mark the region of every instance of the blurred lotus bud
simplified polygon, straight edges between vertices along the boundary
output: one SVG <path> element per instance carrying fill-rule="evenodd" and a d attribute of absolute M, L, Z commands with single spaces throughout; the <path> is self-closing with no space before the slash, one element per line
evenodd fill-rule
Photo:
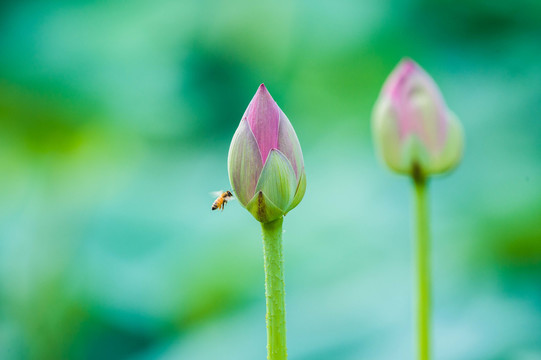
<path fill-rule="evenodd" d="M 273 221 L 286 214 L 298 205 L 304 196 L 306 185 L 306 179 L 302 153 L 297 136 L 289 120 L 273 99 L 262 83 L 247 108 L 233 137 L 230 147 L 228 159 L 228 170 L 232 188 L 239 202 L 259 221 L 263 223 Z"/>
<path fill-rule="evenodd" d="M 463 149 L 463 134 L 461 125 L 455 115 L 449 111 L 437 86 L 433 80 L 421 67 L 411 60 L 406 59 L 401 61 L 385 82 L 383 89 L 374 107 L 372 118 L 372 125 L 375 141 L 379 151 L 384 161 L 394 171 L 404 174 L 427 176 L 431 174 L 443 173 L 455 167 L 460 161 Z"/>

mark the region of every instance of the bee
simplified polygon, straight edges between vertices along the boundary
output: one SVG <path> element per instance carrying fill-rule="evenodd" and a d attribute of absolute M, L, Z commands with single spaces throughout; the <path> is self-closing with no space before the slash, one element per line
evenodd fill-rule
<path fill-rule="evenodd" d="M 213 194 L 218 195 L 211 208 L 211 210 L 221 209 L 223 211 L 224 208 L 227 202 L 233 199 L 233 194 L 229 191 L 219 191 L 221 192 L 216 192 Z"/>

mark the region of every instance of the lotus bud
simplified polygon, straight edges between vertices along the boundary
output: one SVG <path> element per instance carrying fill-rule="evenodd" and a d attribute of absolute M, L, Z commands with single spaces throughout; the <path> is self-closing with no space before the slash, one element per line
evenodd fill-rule
<path fill-rule="evenodd" d="M 228 169 L 231 186 L 236 197 L 239 201 L 259 222 L 266 223 L 275 220 L 286 214 L 298 205 L 304 196 L 306 185 L 306 179 L 301 148 L 295 132 L 289 120 L 273 99 L 265 86 L 261 84 L 246 110 L 234 135 L 230 146 L 228 160 Z"/>
<path fill-rule="evenodd" d="M 433 79 L 418 65 L 413 60 L 403 59 L 386 80 L 380 95 L 374 107 L 372 118 L 372 125 L 375 141 L 381 156 L 385 162 L 393 171 L 414 176 L 426 176 L 445 172 L 455 167 L 460 161 L 463 149 L 463 134 L 461 125 L 455 115 L 448 109 L 440 92 Z"/>

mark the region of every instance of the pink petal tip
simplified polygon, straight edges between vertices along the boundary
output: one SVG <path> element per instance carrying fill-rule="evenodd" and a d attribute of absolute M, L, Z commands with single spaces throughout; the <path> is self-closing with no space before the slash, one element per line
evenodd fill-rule
<path fill-rule="evenodd" d="M 272 148 L 277 148 L 278 144 L 278 132 L 280 113 L 280 109 L 263 83 L 259 87 L 250 104 L 247 111 L 247 121 L 256 139 L 261 155 L 263 164 L 265 163 L 269 153 Z"/>

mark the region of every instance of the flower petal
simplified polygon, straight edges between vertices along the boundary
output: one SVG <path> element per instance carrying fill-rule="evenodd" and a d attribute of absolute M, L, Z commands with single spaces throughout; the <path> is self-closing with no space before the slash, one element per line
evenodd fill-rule
<path fill-rule="evenodd" d="M 441 150 L 445 139 L 446 127 L 446 105 L 437 85 L 427 72 L 412 60 L 404 59 L 395 68 L 384 85 L 382 96 L 388 97 L 392 105 L 397 109 L 396 113 L 401 140 L 405 140 L 413 134 L 419 138 L 429 151 Z"/>
<path fill-rule="evenodd" d="M 464 147 L 464 133 L 460 122 L 454 113 L 448 110 L 447 135 L 445 145 L 441 153 L 439 153 L 437 158 L 433 160 L 432 171 L 434 173 L 442 173 L 450 170 L 456 167 L 460 161 L 461 161 Z"/>
<path fill-rule="evenodd" d="M 280 110 L 279 132 L 278 139 L 278 149 L 287 157 L 291 164 L 294 170 L 298 180 L 300 177 L 300 172 L 304 165 L 303 160 L 303 156 L 299 141 L 295 132 L 295 131 L 286 115 Z"/>
<path fill-rule="evenodd" d="M 401 156 L 400 165 L 402 169 L 404 169 L 403 173 L 413 175 L 415 171 L 419 171 L 425 175 L 431 174 L 430 168 L 431 164 L 431 156 L 422 140 L 415 136 L 411 135 L 404 140 L 401 145 Z"/>
<path fill-rule="evenodd" d="M 391 169 L 399 173 L 410 174 L 417 168 L 427 175 L 444 172 L 455 166 L 460 160 L 462 149 L 462 134 L 460 124 L 448 110 L 442 95 L 436 83 L 421 67 L 411 60 L 405 58 L 394 70 L 386 81 L 382 91 L 375 105 L 372 120 L 375 142 L 384 160 Z"/>
<path fill-rule="evenodd" d="M 274 148 L 278 148 L 278 128 L 281 110 L 263 84 L 261 84 L 249 105 L 245 115 L 249 125 L 255 137 L 261 155 L 262 163 L 266 162 L 270 150 Z"/>
<path fill-rule="evenodd" d="M 242 119 L 239 126 L 234 135 L 230 146 L 228 160 L 228 167 L 230 182 L 233 190 L 237 198 L 242 205 L 245 207 L 255 194 L 255 188 L 263 167 L 261 156 L 255 138 L 250 129 L 247 121 Z"/>
<path fill-rule="evenodd" d="M 276 149 L 272 149 L 260 175 L 256 188 L 256 192 L 261 191 L 280 209 L 284 212 L 286 211 L 293 200 L 297 186 L 296 176 L 290 163 L 283 153 Z"/>
<path fill-rule="evenodd" d="M 271 222 L 283 216 L 284 212 L 280 209 L 261 191 L 258 191 L 246 206 L 246 209 L 253 215 L 255 219 L 263 223 Z"/>
<path fill-rule="evenodd" d="M 293 209 L 299 204 L 303 197 L 305 193 L 306 187 L 306 177 L 305 172 L 303 167 L 301 170 L 299 182 L 297 186 L 297 187 L 294 198 L 291 204 L 288 209 L 287 208 L 286 214 Z"/>
<path fill-rule="evenodd" d="M 409 165 L 403 163 L 402 148 L 403 145 L 400 139 L 398 127 L 398 123 L 395 121 L 396 117 L 396 109 L 392 105 L 388 97 L 381 97 L 377 100 L 372 117 L 373 132 L 373 136 L 375 140 L 375 144 L 379 150 L 378 153 L 389 167 L 396 172 L 405 174 L 409 173 Z"/>

